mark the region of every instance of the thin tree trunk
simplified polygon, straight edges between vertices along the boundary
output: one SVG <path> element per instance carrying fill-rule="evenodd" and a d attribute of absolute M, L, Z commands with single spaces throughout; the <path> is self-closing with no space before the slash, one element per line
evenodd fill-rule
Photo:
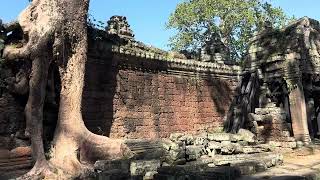
<path fill-rule="evenodd" d="M 31 170 L 32 174 L 37 174 L 40 168 L 44 168 L 48 165 L 45 156 L 43 142 L 43 104 L 44 106 L 46 88 L 49 63 L 44 55 L 40 57 L 33 58 L 32 65 L 32 70 L 29 85 L 29 96 L 27 104 L 25 108 L 26 124 L 27 125 L 26 129 L 26 133 L 30 133 L 31 137 L 32 156 L 35 162 L 35 167 Z"/>

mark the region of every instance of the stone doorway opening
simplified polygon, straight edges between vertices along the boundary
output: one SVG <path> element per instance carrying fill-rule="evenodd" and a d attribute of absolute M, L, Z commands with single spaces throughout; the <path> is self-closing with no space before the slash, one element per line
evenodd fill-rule
<path fill-rule="evenodd" d="M 308 75 L 310 76 L 304 75 L 304 82 L 303 80 L 306 100 L 307 111 L 308 125 L 309 132 L 311 139 L 319 138 L 320 136 L 320 79 L 319 75 Z"/>
<path fill-rule="evenodd" d="M 319 83 L 319 90 L 314 92 L 313 95 L 313 100 L 312 98 L 311 102 L 308 102 L 308 107 L 309 106 L 312 106 L 312 103 L 314 103 L 314 112 L 311 116 L 311 120 L 309 124 L 310 124 L 311 128 L 310 136 L 313 136 L 310 138 L 320 138 L 320 81 Z M 311 103 L 311 105 L 309 105 L 309 103 Z"/>

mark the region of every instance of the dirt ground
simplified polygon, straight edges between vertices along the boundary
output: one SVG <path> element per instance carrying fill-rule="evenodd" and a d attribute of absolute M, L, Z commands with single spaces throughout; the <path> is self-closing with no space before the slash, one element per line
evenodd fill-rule
<path fill-rule="evenodd" d="M 272 168 L 264 172 L 256 174 L 252 176 L 246 176 L 239 179 L 241 180 L 261 180 L 265 179 L 280 180 L 301 180 L 305 179 L 308 180 L 320 180 L 320 145 L 311 145 L 313 146 L 305 147 L 301 148 L 289 153 L 284 154 L 284 161 L 283 165 Z"/>

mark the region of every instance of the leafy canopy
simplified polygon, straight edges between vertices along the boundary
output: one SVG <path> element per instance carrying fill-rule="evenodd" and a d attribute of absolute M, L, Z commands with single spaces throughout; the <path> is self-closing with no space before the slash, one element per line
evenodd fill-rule
<path fill-rule="evenodd" d="M 177 30 L 177 34 L 170 39 L 170 45 L 172 49 L 178 51 L 183 50 L 196 51 L 202 46 L 207 38 L 213 33 L 220 35 L 222 42 L 229 48 L 232 59 L 239 59 L 244 54 L 247 47 L 249 39 L 255 31 L 262 29 L 267 21 L 272 24 L 276 29 L 286 24 L 289 20 L 281 8 L 272 6 L 269 1 L 259 0 L 184 0 L 179 4 L 178 4 L 175 11 L 171 15 L 167 24 L 167 28 L 172 28 Z"/>

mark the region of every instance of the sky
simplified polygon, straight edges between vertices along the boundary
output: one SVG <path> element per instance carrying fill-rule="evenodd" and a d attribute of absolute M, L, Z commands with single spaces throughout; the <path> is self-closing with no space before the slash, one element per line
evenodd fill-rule
<path fill-rule="evenodd" d="M 183 0 L 91 0 L 89 12 L 95 19 L 106 23 L 109 18 L 114 15 L 121 15 L 126 16 L 131 27 L 135 35 L 136 40 L 138 40 L 150 45 L 163 49 L 168 50 L 169 38 L 175 34 L 174 30 L 166 30 L 165 25 L 169 16 L 174 10 L 178 3 Z M 272 4 L 275 6 L 279 6 L 290 16 L 294 15 L 298 18 L 305 16 L 318 20 L 320 20 L 320 13 L 318 9 L 320 6 L 320 0 L 271 0 Z M 5 23 L 16 19 L 19 14 L 28 4 L 28 0 L 1 0 L 0 9 L 0 17 Z"/>

